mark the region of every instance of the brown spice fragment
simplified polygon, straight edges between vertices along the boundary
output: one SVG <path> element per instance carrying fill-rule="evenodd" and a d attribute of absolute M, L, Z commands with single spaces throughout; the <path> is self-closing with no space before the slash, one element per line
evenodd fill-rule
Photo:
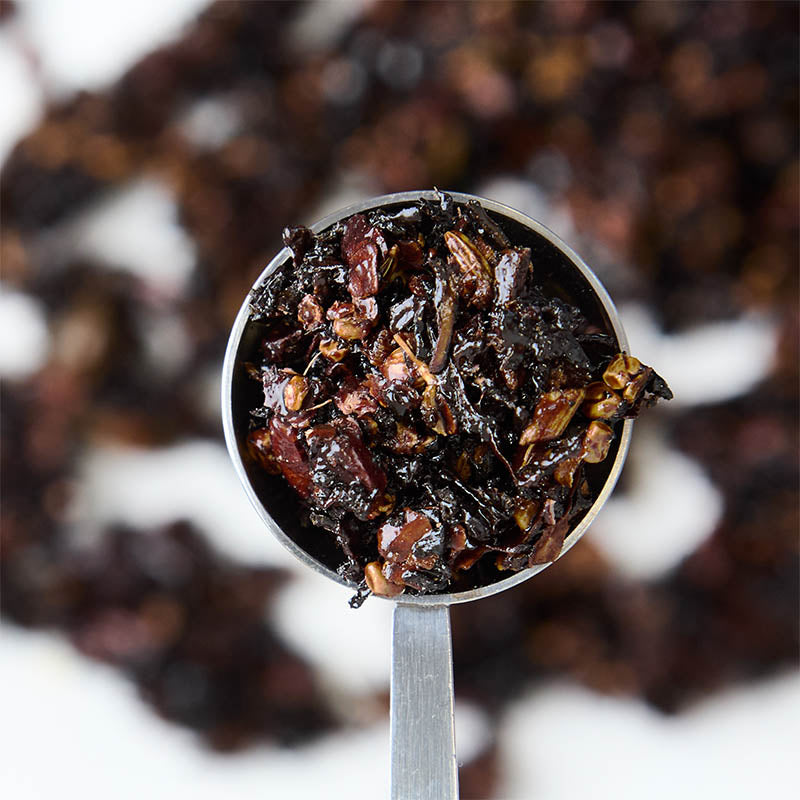
<path fill-rule="evenodd" d="M 344 388 L 340 390 L 335 399 L 336 406 L 341 413 L 347 415 L 354 415 L 357 417 L 362 417 L 375 412 L 378 406 L 375 400 L 371 395 L 367 386 L 362 383 L 353 388 Z"/>
<path fill-rule="evenodd" d="M 422 397 L 422 408 L 425 421 L 432 430 L 441 435 L 452 435 L 457 432 L 458 427 L 450 407 L 436 385 L 430 384 L 424 389 Z"/>
<path fill-rule="evenodd" d="M 342 236 L 341 245 L 342 254 L 348 263 L 354 260 L 356 250 L 365 239 L 370 226 L 369 222 L 364 214 L 355 214 L 347 220 Z"/>
<path fill-rule="evenodd" d="M 422 435 L 413 428 L 402 423 L 398 422 L 396 425 L 396 431 L 395 436 L 388 441 L 386 445 L 393 452 L 407 455 L 418 454 L 422 452 L 435 441 L 435 437 L 430 435 Z"/>
<path fill-rule="evenodd" d="M 445 243 L 463 273 L 475 273 L 482 272 L 490 278 L 494 277 L 491 268 L 484 257 L 475 245 L 465 234 L 455 231 L 449 231 L 444 234 Z"/>
<path fill-rule="evenodd" d="M 625 388 L 633 377 L 639 374 L 642 369 L 642 364 L 637 358 L 621 353 L 614 357 L 605 370 L 603 376 L 604 383 L 612 389 L 621 390 Z"/>
<path fill-rule="evenodd" d="M 402 521 L 398 523 L 386 522 L 379 529 L 377 535 L 378 550 L 386 560 L 384 567 L 384 575 L 390 578 L 399 577 L 401 572 L 409 567 L 414 568 L 421 566 L 429 569 L 433 564 L 423 564 L 414 557 L 413 551 L 414 547 L 424 536 L 433 530 L 430 519 L 424 514 L 406 507 Z"/>
<path fill-rule="evenodd" d="M 272 450 L 275 460 L 288 483 L 303 497 L 308 497 L 311 491 L 312 484 L 307 455 L 299 443 L 299 433 L 297 429 L 283 421 L 277 416 L 273 416 L 270 421 L 269 428 Z"/>
<path fill-rule="evenodd" d="M 310 294 L 306 294 L 299 304 L 297 316 L 300 323 L 307 329 L 315 328 L 323 322 L 324 312 L 321 306 L 315 297 Z"/>
<path fill-rule="evenodd" d="M 544 393 L 539 400 L 533 414 L 533 418 L 524 430 L 520 438 L 520 444 L 525 445 L 557 438 L 563 434 L 584 397 L 585 389 L 561 389 Z"/>
<path fill-rule="evenodd" d="M 528 560 L 529 566 L 553 562 L 558 558 L 563 548 L 566 535 L 569 529 L 570 522 L 569 517 L 565 516 L 545 528 L 537 542 Z"/>
<path fill-rule="evenodd" d="M 339 341 L 331 339 L 321 339 L 319 346 L 319 352 L 327 359 L 334 362 L 339 362 L 345 358 L 349 351 L 346 347 L 342 345 Z"/>
<path fill-rule="evenodd" d="M 377 332 L 373 332 L 364 343 L 364 351 L 370 363 L 373 367 L 380 368 L 383 363 L 395 347 L 395 343 L 390 332 L 385 328 L 380 328 Z"/>
<path fill-rule="evenodd" d="M 622 390 L 622 396 L 626 403 L 634 405 L 653 375 L 652 368 L 645 366 L 636 358 L 620 352 L 610 363 L 603 374 L 604 383 L 612 389 Z"/>
<path fill-rule="evenodd" d="M 645 386 L 648 382 L 653 372 L 652 368 L 646 367 L 640 373 L 631 379 L 623 391 L 623 399 L 628 403 L 632 405 L 636 402 Z"/>
<path fill-rule="evenodd" d="M 539 510 L 539 505 L 533 501 L 525 498 L 517 498 L 515 505 L 515 510 L 513 516 L 515 521 L 520 529 L 524 532 L 529 529 Z"/>
<path fill-rule="evenodd" d="M 553 473 L 553 478 L 559 485 L 567 487 L 572 487 L 575 473 L 581 462 L 582 458 L 581 451 L 571 456 L 562 456 Z"/>
<path fill-rule="evenodd" d="M 374 324 L 379 315 L 379 309 L 377 301 L 374 297 L 367 297 L 354 299 L 353 304 L 358 314 L 364 319 Z"/>
<path fill-rule="evenodd" d="M 386 597 L 394 597 L 404 592 L 404 586 L 388 581 L 383 574 L 380 562 L 376 561 L 372 561 L 367 564 L 364 569 L 365 579 L 368 587 L 371 592 L 376 595 Z"/>
<path fill-rule="evenodd" d="M 462 481 L 467 481 L 470 479 L 472 472 L 472 468 L 470 462 L 470 458 L 466 451 L 459 454 L 459 455 L 454 466 L 454 471 Z"/>
<path fill-rule="evenodd" d="M 362 213 L 348 219 L 342 238 L 341 249 L 349 268 L 349 277 L 348 290 L 354 299 L 369 297 L 375 295 L 379 289 L 379 262 L 386 257 L 388 249 L 386 241 L 382 233 L 370 225 Z"/>
<path fill-rule="evenodd" d="M 395 334 L 393 338 L 410 359 L 416 368 L 420 378 L 425 384 L 432 385 L 437 384 L 437 380 L 431 373 L 427 365 L 417 358 L 413 351 L 407 343 L 403 335 L 399 334 Z"/>
<path fill-rule="evenodd" d="M 502 251 L 500 258 L 495 267 L 495 280 L 497 288 L 497 302 L 505 304 L 515 299 L 524 287 L 531 264 L 531 253 L 530 248 L 514 248 Z"/>
<path fill-rule="evenodd" d="M 283 401 L 285 406 L 288 411 L 298 411 L 301 409 L 309 391 L 309 383 L 307 379 L 300 375 L 293 375 L 286 383 L 283 390 Z"/>
<path fill-rule="evenodd" d="M 458 554 L 453 563 L 453 569 L 457 571 L 464 571 L 469 569 L 477 563 L 487 552 L 487 547 L 482 545 L 472 546 L 468 545 L 463 551 Z"/>
<path fill-rule="evenodd" d="M 408 357 L 402 348 L 399 347 L 392 351 L 380 367 L 381 372 L 388 381 L 405 382 L 411 383 L 412 378 Z"/>
<path fill-rule="evenodd" d="M 248 454 L 267 472 L 274 475 L 279 474 L 281 470 L 276 460 L 272 449 L 270 432 L 266 427 L 252 430 L 248 435 L 247 440 Z"/>
<path fill-rule="evenodd" d="M 381 515 L 390 513 L 393 509 L 396 501 L 396 497 L 389 493 L 384 493 L 375 500 L 371 507 L 369 519 L 373 519 Z"/>
<path fill-rule="evenodd" d="M 636 358 L 623 353 L 620 353 L 611 361 L 605 370 L 603 376 L 604 383 L 611 388 L 619 390 L 624 389 L 634 375 L 637 375 L 641 370 L 642 366 L 640 361 Z"/>
<path fill-rule="evenodd" d="M 396 257 L 398 266 L 402 269 L 408 269 L 415 270 L 420 268 L 423 263 L 423 251 L 418 241 L 404 241 L 397 242 L 396 249 Z"/>
<path fill-rule="evenodd" d="M 448 231 L 443 237 L 453 260 L 461 272 L 461 278 L 459 288 L 459 295 L 470 306 L 477 308 L 486 308 L 491 301 L 493 293 L 493 283 L 494 273 L 484 257 L 468 237 L 458 231 Z"/>
<path fill-rule="evenodd" d="M 387 482 L 386 476 L 373 459 L 370 451 L 365 444 L 358 424 L 351 417 L 338 419 L 332 424 L 322 424 L 309 428 L 305 433 L 305 439 L 313 455 L 331 469 L 338 479 L 351 483 L 356 482 L 369 491 L 383 492 L 386 488 Z"/>
<path fill-rule="evenodd" d="M 327 311 L 326 317 L 333 321 L 333 332 L 342 339 L 349 340 L 355 340 L 365 338 L 373 326 L 374 322 L 363 315 L 354 303 L 337 301 Z"/>
<path fill-rule="evenodd" d="M 490 268 L 494 268 L 496 266 L 498 259 L 498 253 L 488 244 L 484 238 L 479 235 L 473 235 L 471 241 L 476 250 L 477 250 L 488 264 Z"/>
<path fill-rule="evenodd" d="M 362 298 L 371 296 L 377 293 L 379 288 L 378 265 L 378 247 L 371 242 L 365 240 L 355 252 L 350 263 L 350 277 L 348 288 L 353 298 Z"/>
<path fill-rule="evenodd" d="M 611 419 L 618 411 L 622 403 L 621 397 L 603 382 L 595 382 L 587 386 L 585 399 L 581 407 L 581 412 L 590 419 Z"/>
<path fill-rule="evenodd" d="M 583 453 L 582 457 L 585 462 L 590 463 L 600 463 L 606 458 L 612 441 L 614 437 L 612 429 L 605 423 L 601 421 L 595 420 L 588 427 L 583 439 L 582 448 Z"/>

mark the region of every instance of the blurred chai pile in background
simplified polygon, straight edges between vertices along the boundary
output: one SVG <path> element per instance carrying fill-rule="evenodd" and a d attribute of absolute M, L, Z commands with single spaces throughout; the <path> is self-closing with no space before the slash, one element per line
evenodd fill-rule
<path fill-rule="evenodd" d="M 633 352 L 664 375 L 676 397 L 635 424 L 632 450 L 621 484 L 586 538 L 556 565 L 510 592 L 452 609 L 461 797 L 514 800 L 750 797 L 797 788 L 794 748 L 800 732 L 798 657 L 798 3 L 791 2 L 268 2 L 0 0 L 0 267 L 0 372 L 2 380 L 2 788 L 9 799 L 226 797 L 369 798 L 387 795 L 390 604 L 375 597 L 353 612 L 348 590 L 305 570 L 266 533 L 239 486 L 222 442 L 218 397 L 221 362 L 231 323 L 250 285 L 281 245 L 280 231 L 374 194 L 431 187 L 470 192 L 512 205 L 552 228 L 586 258 L 619 306 Z"/>

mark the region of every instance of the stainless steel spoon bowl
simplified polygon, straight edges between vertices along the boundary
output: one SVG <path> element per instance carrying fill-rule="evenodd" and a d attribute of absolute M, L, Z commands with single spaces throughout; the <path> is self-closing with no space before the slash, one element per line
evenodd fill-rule
<path fill-rule="evenodd" d="M 534 576 L 549 565 L 545 563 L 511 575 L 497 582 L 450 594 L 424 595 L 401 595 L 390 600 L 395 604 L 393 626 L 393 662 L 391 680 L 391 800 L 455 800 L 458 796 L 454 727 L 452 660 L 449 606 L 486 597 L 514 586 Z M 269 531 L 305 565 L 352 588 L 336 571 L 337 551 L 318 535 L 312 537 L 299 526 L 294 493 L 289 487 L 271 480 L 244 457 L 249 410 L 258 405 L 258 387 L 247 377 L 244 362 L 257 359 L 259 329 L 250 319 L 250 297 L 270 274 L 292 257 L 285 247 L 267 265 L 240 309 L 230 335 L 222 372 L 222 413 L 226 443 L 235 468 L 249 499 Z M 587 316 L 616 337 L 619 352 L 628 351 L 627 339 L 614 304 L 597 277 L 578 255 L 548 228 L 517 210 L 491 200 L 460 193 L 450 193 L 459 204 L 476 199 L 503 227 L 514 242 L 532 246 L 534 265 L 570 291 Z M 628 451 L 633 422 L 625 420 L 614 450 L 607 458 L 595 502 L 567 536 L 560 558 L 580 539 L 608 499 L 618 479 Z M 340 210 L 310 226 L 316 234 L 348 216 L 376 208 L 408 205 L 422 198 L 437 199 L 434 191 L 414 191 L 376 197 Z"/>

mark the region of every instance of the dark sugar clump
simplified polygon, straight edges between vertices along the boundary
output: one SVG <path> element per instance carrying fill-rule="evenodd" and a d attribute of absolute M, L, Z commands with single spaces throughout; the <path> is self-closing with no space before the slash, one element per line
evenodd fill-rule
<path fill-rule="evenodd" d="M 316 235 L 304 227 L 287 228 L 283 239 L 293 256 L 258 287 L 251 302 L 251 320 L 264 327 L 259 363 L 247 367 L 263 388 L 263 404 L 254 409 L 246 447 L 251 458 L 272 474 L 282 475 L 295 491 L 307 521 L 334 537 L 344 557 L 342 576 L 381 595 L 449 592 L 557 558 L 569 531 L 596 498 L 585 469 L 606 459 L 619 423 L 672 392 L 652 369 L 619 349 L 613 336 L 590 322 L 576 305 L 543 289 L 531 248 L 516 245 L 478 203 L 460 204 L 443 192 L 403 208 L 378 209 L 352 216 Z"/>

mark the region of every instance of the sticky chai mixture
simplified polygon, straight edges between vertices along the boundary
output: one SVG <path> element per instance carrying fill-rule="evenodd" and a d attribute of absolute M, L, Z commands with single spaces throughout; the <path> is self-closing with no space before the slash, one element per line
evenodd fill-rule
<path fill-rule="evenodd" d="M 338 571 L 352 583 L 379 595 L 448 592 L 558 558 L 568 532 L 596 498 L 585 471 L 606 458 L 622 420 L 673 394 L 657 373 L 631 355 L 619 352 L 614 336 L 588 322 L 580 310 L 562 298 L 543 294 L 530 248 L 517 246 L 478 202 L 457 203 L 443 192 L 434 199 L 356 214 L 316 235 L 304 227 L 286 228 L 283 238 L 293 257 L 266 279 L 251 298 L 251 320 L 264 327 L 260 361 L 246 366 L 263 387 L 263 406 L 253 409 L 246 450 L 266 472 L 283 476 L 296 495 L 303 521 L 336 540 L 344 558 Z"/>

